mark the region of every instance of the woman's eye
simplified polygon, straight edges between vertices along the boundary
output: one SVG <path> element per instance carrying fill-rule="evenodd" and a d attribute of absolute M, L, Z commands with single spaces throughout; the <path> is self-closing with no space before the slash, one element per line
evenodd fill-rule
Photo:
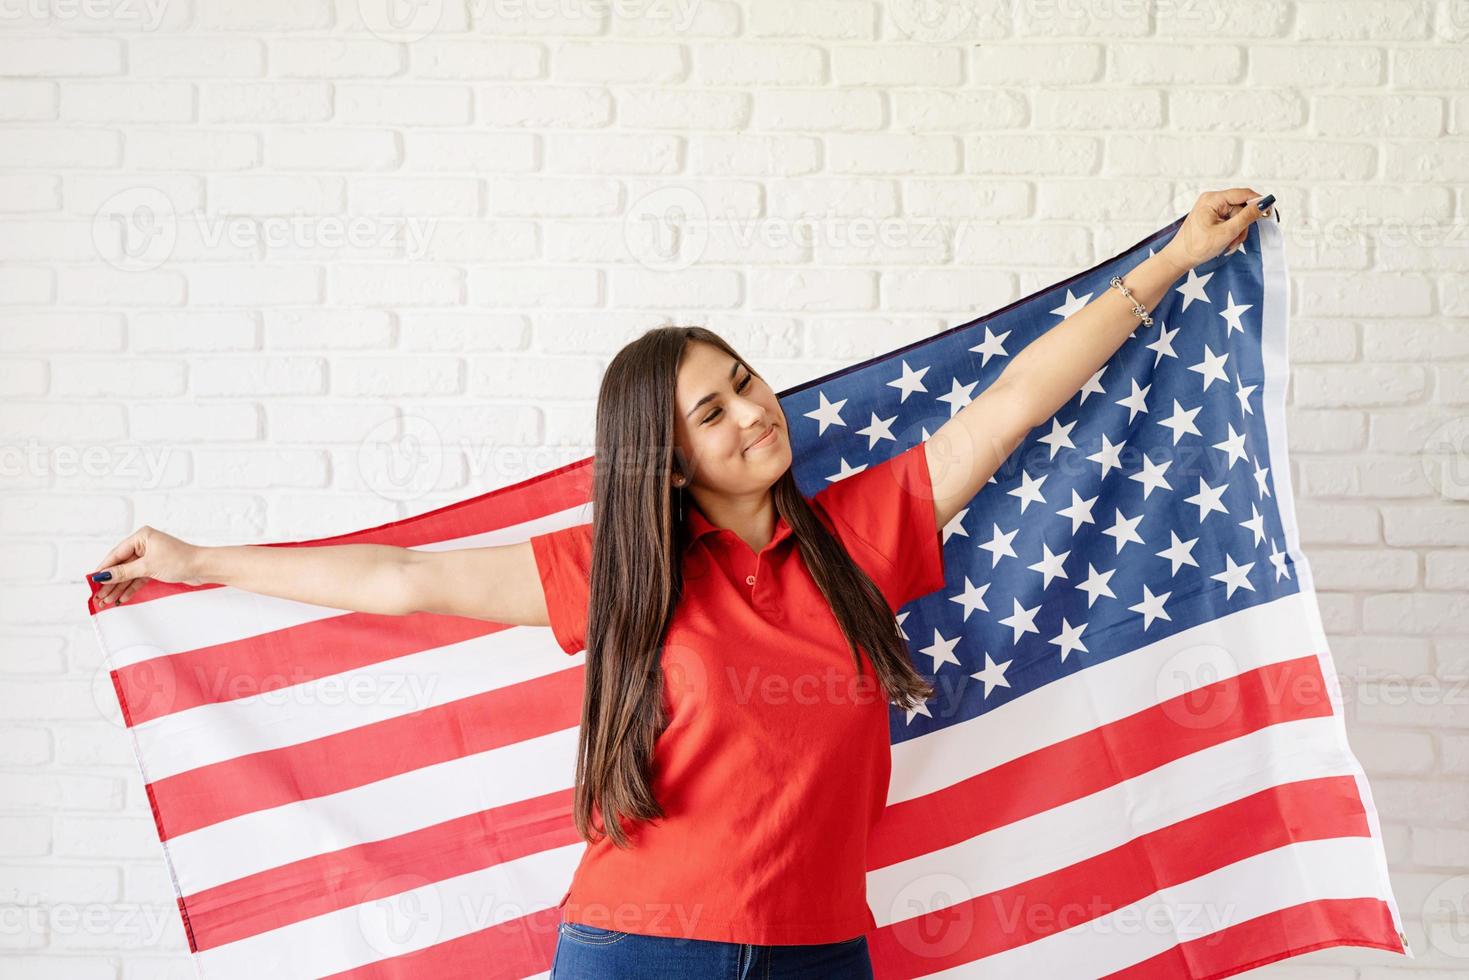
<path fill-rule="evenodd" d="M 736 389 L 737 391 L 742 392 L 748 387 L 752 379 L 752 375 L 747 374 Z M 710 415 L 705 418 L 701 424 L 706 424 L 714 419 L 721 413 L 722 409 L 716 409 Z"/>

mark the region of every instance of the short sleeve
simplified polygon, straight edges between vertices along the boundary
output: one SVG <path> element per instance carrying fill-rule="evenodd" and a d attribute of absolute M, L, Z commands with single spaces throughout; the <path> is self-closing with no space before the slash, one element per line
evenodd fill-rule
<path fill-rule="evenodd" d="M 550 625 L 557 642 L 567 654 L 573 655 L 584 650 L 588 615 L 589 589 L 593 536 L 591 523 L 582 523 L 535 536 L 530 538 L 540 580 L 544 591 Z"/>
<path fill-rule="evenodd" d="M 883 593 L 894 611 L 912 600 L 943 588 L 946 582 L 940 529 L 936 525 L 933 491 L 923 440 L 909 449 L 822 488 L 811 500 L 827 513 L 848 551 Z"/>

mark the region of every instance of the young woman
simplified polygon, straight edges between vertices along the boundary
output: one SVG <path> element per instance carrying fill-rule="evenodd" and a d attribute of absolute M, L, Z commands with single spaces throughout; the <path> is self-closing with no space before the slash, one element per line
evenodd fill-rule
<path fill-rule="evenodd" d="M 894 616 L 899 606 L 945 585 L 940 532 L 1034 428 L 1055 413 L 1137 328 L 1133 302 L 1110 289 L 1016 354 L 999 379 L 922 443 L 804 498 L 794 482 L 788 422 L 774 390 L 718 335 L 698 327 L 657 327 L 627 345 L 610 362 L 598 394 L 592 521 L 503 546 L 430 553 L 373 544 L 295 548 L 194 546 L 145 526 L 105 557 L 98 606 L 123 602 L 148 578 L 191 584 L 214 583 L 336 608 L 384 614 L 440 613 L 550 628 L 567 654 L 587 650 L 573 816 L 587 847 L 561 905 L 553 980 L 758 977 L 840 979 L 873 977 L 865 935 L 876 926 L 865 898 L 867 832 L 885 807 L 889 773 L 888 703 L 912 708 L 933 693 L 913 667 Z M 1124 284 L 1148 311 L 1186 271 L 1239 242 L 1261 214 L 1248 187 L 1203 194 L 1167 246 L 1126 273 Z"/>

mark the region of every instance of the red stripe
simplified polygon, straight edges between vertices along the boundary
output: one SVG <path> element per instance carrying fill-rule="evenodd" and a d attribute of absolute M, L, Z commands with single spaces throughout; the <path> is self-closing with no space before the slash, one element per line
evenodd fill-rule
<path fill-rule="evenodd" d="M 519 686 L 460 701 L 429 711 L 266 753 L 242 757 L 151 784 L 148 790 L 168 794 L 162 812 L 207 823 L 300 798 L 309 798 L 385 778 L 410 769 L 576 725 L 582 667 L 576 667 Z M 189 897 L 190 909 L 205 948 L 357 902 L 357 895 L 341 887 L 341 854 L 297 862 Z M 1274 722 L 1309 716 L 1309 679 L 1321 677 L 1314 657 L 1256 670 L 1235 685 L 1234 711 L 1208 729 L 1216 733 L 1208 745 Z M 1130 729 L 1143 715 L 1173 725 L 1180 716 L 1165 703 L 1093 733 L 1115 749 L 1120 739 L 1172 745 L 1168 758 L 1207 747 L 1169 732 L 1166 740 L 1150 728 Z M 1050 750 L 1067 746 L 1073 752 L 1092 748 L 1083 737 L 1032 754 L 1037 773 L 1054 764 L 1071 773 L 1105 772 L 1120 779 L 1136 773 L 1119 772 L 1115 760 L 1100 768 L 1088 757 L 1057 755 Z M 437 842 L 421 843 L 411 833 L 384 843 L 372 864 L 415 869 L 421 853 L 434 851 Z M 518 818 L 499 825 L 523 828 L 499 847 L 516 843 L 518 854 L 535 852 L 519 845 L 522 834 L 544 832 Z M 278 898 L 298 885 L 303 895 L 335 896 L 306 901 L 299 911 Z M 1066 800 L 1046 797 L 1026 812 L 1013 812 L 1014 820 Z M 283 790 L 272 776 L 283 771 L 295 772 L 299 781 Z M 1026 783 L 1026 793 L 1037 792 L 1053 783 L 1048 777 Z M 1066 795 L 1068 800 L 1111 784 L 1099 781 Z M 905 805 L 905 820 L 930 820 L 934 817 Z M 255 895 L 270 896 L 266 909 L 250 910 Z M 434 745 L 456 744 L 456 753 L 435 753 Z M 445 877 L 477 868 L 445 867 Z M 384 744 L 396 747 L 391 758 L 380 752 Z M 244 915 L 244 925 L 231 926 L 230 917 Z M 456 732 L 454 740 L 438 737 L 443 729 Z M 1036 774 L 1026 769 L 1013 778 L 1030 779 Z M 1012 795 L 1005 789 L 985 788 L 982 792 Z M 570 834 L 550 847 L 578 839 Z M 963 815 L 950 812 L 945 820 L 961 820 Z M 890 826 L 891 806 L 881 826 Z M 1250 719 L 1248 727 L 1241 728 L 1238 719 Z M 1155 759 L 1138 771 L 1161 763 Z M 886 866 L 873 859 L 868 867 Z"/>
<path fill-rule="evenodd" d="M 1387 904 L 1378 898 L 1356 898 L 1348 899 L 1320 899 L 1258 916 L 1204 937 L 1186 942 L 1126 969 L 1108 975 L 1104 980 L 1175 980 L 1180 977 L 1209 980 L 1231 976 L 1296 955 L 1331 946 L 1361 946 L 1401 953 L 1405 951 Z"/>
<path fill-rule="evenodd" d="M 416 712 L 285 747 L 232 758 L 148 783 L 156 810 L 168 814 L 167 826 L 158 828 L 164 841 L 245 814 L 351 789 L 397 775 L 579 725 L 584 667 L 579 664 L 550 674 Z"/>
<path fill-rule="evenodd" d="M 264 694 L 340 674 L 404 656 L 489 635 L 512 627 L 481 620 L 425 613 L 396 616 L 350 613 L 244 639 L 146 660 L 112 671 L 128 723 L 135 725 L 189 709 Z"/>
<path fill-rule="evenodd" d="M 869 869 L 890 866 L 961 842 L 1107 788 L 1204 749 L 1281 722 L 1331 715 L 1331 702 L 1315 655 L 1263 666 L 1180 695 L 1103 726 L 1044 747 L 923 796 L 888 805 L 869 836 Z"/>
<path fill-rule="evenodd" d="M 345 848 L 276 867 L 188 896 L 186 903 L 198 949 L 210 949 L 326 913 L 374 901 L 483 868 L 580 841 L 572 819 L 572 792 L 571 788 L 452 819 L 396 837 Z"/>
<path fill-rule="evenodd" d="M 1144 899 L 1160 889 L 1189 880 L 1260 853 L 1300 841 L 1371 836 L 1353 776 L 1338 776 L 1304 780 L 1267 789 L 1150 833 L 1068 867 L 883 927 L 871 939 L 873 959 L 883 977 L 917 977 L 981 959 L 1097 918 Z"/>
<path fill-rule="evenodd" d="M 113 680 L 125 719 L 130 726 L 196 707 L 274 691 L 420 651 L 492 634 L 507 627 L 482 620 L 422 613 L 403 616 L 345 613 L 294 627 L 201 648 L 158 656 L 113 670 Z M 457 539 L 518 524 L 585 503 L 589 477 L 578 462 L 512 488 L 505 488 L 425 514 L 371 529 L 310 542 L 276 544 L 272 547 L 351 543 L 371 543 L 410 546 Z M 150 581 L 129 602 L 130 606 L 153 598 L 217 586 L 190 587 Z"/>
<path fill-rule="evenodd" d="M 548 971 L 554 954 L 560 909 L 551 907 L 411 953 L 384 959 L 332 975 L 324 980 L 420 980 L 424 978 L 473 978 L 477 980 L 514 980 Z"/>

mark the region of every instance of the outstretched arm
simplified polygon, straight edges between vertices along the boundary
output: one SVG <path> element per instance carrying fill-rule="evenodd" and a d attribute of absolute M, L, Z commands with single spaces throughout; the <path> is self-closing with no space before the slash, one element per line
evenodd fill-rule
<path fill-rule="evenodd" d="M 931 437 L 925 450 L 935 495 L 935 517 L 942 529 L 978 492 L 1033 428 L 1049 419 L 1100 369 L 1135 331 L 1140 322 L 1122 291 L 1109 286 L 1102 294 L 1028 344 L 985 391 L 957 413 Z M 1244 238 L 1250 224 L 1264 214 L 1249 202 L 1260 195 L 1248 187 L 1202 194 L 1181 227 L 1165 247 L 1127 272 L 1121 279 L 1139 304 L 1150 313 L 1174 282 L 1191 269 Z"/>

